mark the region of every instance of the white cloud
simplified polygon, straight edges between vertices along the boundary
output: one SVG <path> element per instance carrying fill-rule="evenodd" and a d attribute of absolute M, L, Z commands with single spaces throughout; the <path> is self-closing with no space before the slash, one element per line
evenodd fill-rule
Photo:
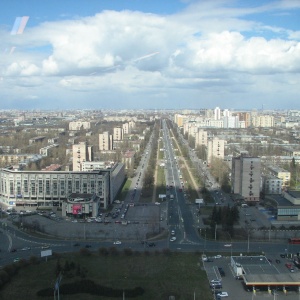
<path fill-rule="evenodd" d="M 299 31 L 256 22 L 243 17 L 268 11 L 285 12 L 292 7 L 299 7 L 296 1 L 287 1 L 271 2 L 267 5 L 255 7 L 234 7 L 235 2 L 221 1 L 195 1 L 185 10 L 175 15 L 163 16 L 130 11 L 104 11 L 93 16 L 74 20 L 44 23 L 27 30 L 27 35 L 18 40 L 18 54 L 10 56 L 7 63 L 0 58 L 3 78 L 10 77 L 9 83 L 19 76 L 26 77 L 35 77 L 40 74 L 43 85 L 43 94 L 50 94 L 54 90 L 58 93 L 78 92 L 78 91 L 103 93 L 105 91 L 129 95 L 139 94 L 146 90 L 145 96 L 158 95 L 181 95 L 190 90 L 204 89 L 210 93 L 214 92 L 218 86 L 230 91 L 243 91 L 248 94 L 258 82 L 264 82 L 264 85 L 259 85 L 261 93 L 270 91 L 270 87 L 274 87 L 274 78 L 276 78 L 276 87 L 280 86 L 280 77 L 284 88 L 290 84 L 294 90 L 291 78 L 299 78 L 300 54 Z M 29 53 L 27 47 L 48 47 L 49 52 Z M 271 31 L 278 38 L 268 39 L 263 37 L 261 32 Z M 179 92 L 175 93 L 171 89 L 175 89 Z"/>

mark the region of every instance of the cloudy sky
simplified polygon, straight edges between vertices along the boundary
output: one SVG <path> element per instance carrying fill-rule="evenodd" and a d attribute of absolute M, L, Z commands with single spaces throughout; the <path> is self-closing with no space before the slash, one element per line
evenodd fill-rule
<path fill-rule="evenodd" d="M 218 107 L 233 109 L 300 109 L 300 0 L 104 0 L 0 0 L 0 109 L 90 109 L 175 108 L 211 108 Z M 21 17 L 29 17 L 27 24 Z M 23 20 L 19 27 L 16 20 Z"/>

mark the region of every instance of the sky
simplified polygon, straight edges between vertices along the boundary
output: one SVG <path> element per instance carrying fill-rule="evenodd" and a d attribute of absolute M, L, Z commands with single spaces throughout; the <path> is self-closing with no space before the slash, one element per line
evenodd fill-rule
<path fill-rule="evenodd" d="M 300 109 L 300 0 L 107 0 L 53 0 L 49 1 L 31 0 L 0 0 L 0 109 L 53 109 L 57 110 L 72 109 L 198 109 L 219 107 L 223 109 Z"/>

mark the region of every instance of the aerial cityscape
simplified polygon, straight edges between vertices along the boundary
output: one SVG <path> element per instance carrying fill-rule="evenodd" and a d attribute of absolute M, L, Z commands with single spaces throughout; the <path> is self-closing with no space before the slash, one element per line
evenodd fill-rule
<path fill-rule="evenodd" d="M 292 0 L 214 1 L 196 0 L 150 1 L 121 0 L 109 1 L 12 1 L 1 3 L 0 18 L 0 266 L 0 300 L 13 299 L 164 299 L 168 300 L 191 299 L 216 300 L 223 299 L 300 299 L 300 107 L 299 103 L 300 31 L 300 2 Z"/>

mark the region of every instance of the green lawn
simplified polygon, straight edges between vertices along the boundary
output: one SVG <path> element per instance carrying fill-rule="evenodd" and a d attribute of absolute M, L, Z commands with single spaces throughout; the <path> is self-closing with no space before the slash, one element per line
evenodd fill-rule
<path fill-rule="evenodd" d="M 207 279 L 206 274 L 201 268 L 200 259 L 200 254 L 169 253 L 169 254 L 158 252 L 149 254 L 149 252 L 141 253 L 132 252 L 132 255 L 127 255 L 122 251 L 115 255 L 110 253 L 106 256 L 102 256 L 97 252 L 88 257 L 76 253 L 63 255 L 60 259 L 60 264 L 63 268 L 68 260 L 69 266 L 71 263 L 77 267 L 63 274 L 62 284 L 80 280 L 77 272 L 79 264 L 81 270 L 85 270 L 86 278 L 104 286 L 122 289 L 140 287 L 144 289 L 145 293 L 141 296 L 134 298 L 138 300 L 143 299 L 167 299 L 171 295 L 175 296 L 176 300 L 185 299 L 193 299 L 194 290 L 196 294 L 196 299 L 211 300 L 212 296 Z M 53 297 L 39 297 L 35 295 L 38 290 L 54 286 L 55 278 L 55 272 L 57 265 L 57 258 L 46 261 L 39 264 L 33 264 L 19 269 L 18 274 L 12 277 L 11 281 L 0 290 L 0 299 L 48 299 L 53 299 Z M 79 294 L 81 295 L 60 295 L 61 300 L 101 299 L 104 300 L 121 298 L 112 298 L 87 295 Z"/>

